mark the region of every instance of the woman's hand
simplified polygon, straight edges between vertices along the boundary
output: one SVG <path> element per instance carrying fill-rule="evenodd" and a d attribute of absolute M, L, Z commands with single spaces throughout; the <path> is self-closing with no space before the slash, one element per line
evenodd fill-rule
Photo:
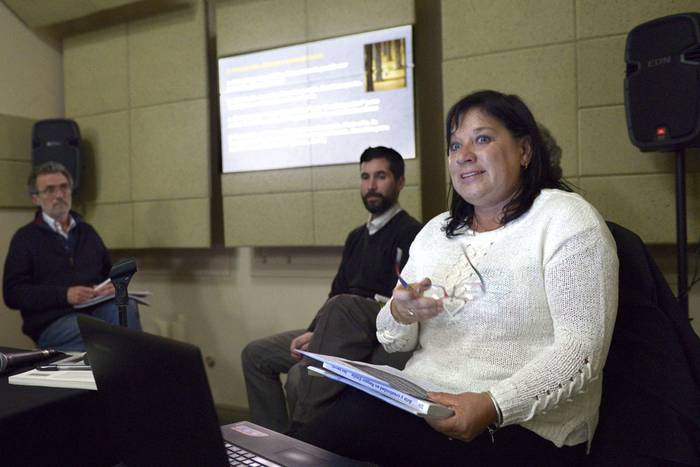
<path fill-rule="evenodd" d="M 482 432 L 491 424 L 497 422 L 497 413 L 493 402 L 487 393 L 474 393 L 468 392 L 457 394 L 431 392 L 427 394 L 431 401 L 447 406 L 454 411 L 454 416 L 442 420 L 426 419 L 431 427 L 451 438 L 466 441 L 471 441 Z"/>
<path fill-rule="evenodd" d="M 417 283 L 409 284 L 409 287 L 398 286 L 393 290 L 391 306 L 391 313 L 395 320 L 403 324 L 410 324 L 432 318 L 443 311 L 442 302 L 443 301 L 428 297 L 422 297 L 423 292 L 430 287 L 431 283 L 430 279 L 426 278 Z"/>

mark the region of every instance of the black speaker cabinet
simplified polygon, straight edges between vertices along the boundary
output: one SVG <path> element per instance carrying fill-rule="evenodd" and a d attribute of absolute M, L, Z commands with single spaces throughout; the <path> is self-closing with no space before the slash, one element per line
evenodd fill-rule
<path fill-rule="evenodd" d="M 34 167 L 49 161 L 58 162 L 65 166 L 73 178 L 73 188 L 75 192 L 80 187 L 80 131 L 76 122 L 69 119 L 50 119 L 37 121 L 33 126 L 32 135 L 32 163 Z"/>
<path fill-rule="evenodd" d="M 670 151 L 688 147 L 700 147 L 700 13 L 687 13 L 663 17 L 638 25 L 630 31 L 627 37 L 625 58 L 626 64 L 626 76 L 624 84 L 626 117 L 629 135 L 632 143 L 642 151 Z"/>

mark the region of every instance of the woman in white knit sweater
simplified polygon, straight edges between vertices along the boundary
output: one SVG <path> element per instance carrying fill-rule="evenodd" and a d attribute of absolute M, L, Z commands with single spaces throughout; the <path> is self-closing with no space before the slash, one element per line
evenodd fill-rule
<path fill-rule="evenodd" d="M 429 398 L 452 408 L 455 416 L 441 420 L 424 421 L 350 391 L 319 421 L 305 432 L 342 430 L 343 434 L 312 435 L 306 439 L 351 456 L 389 465 L 572 465 L 582 460 L 595 431 L 601 395 L 602 371 L 610 342 L 617 308 L 618 263 L 613 239 L 598 212 L 581 197 L 571 192 L 550 162 L 550 156 L 531 113 L 517 96 L 482 90 L 460 100 L 447 114 L 448 163 L 451 180 L 451 210 L 432 219 L 413 241 L 408 262 L 401 275 L 410 287 L 398 286 L 377 319 L 377 337 L 388 351 L 415 350 L 404 371 L 440 389 Z M 359 413 L 363 423 L 348 423 L 345 414 Z M 337 428 L 329 420 L 344 420 Z"/>

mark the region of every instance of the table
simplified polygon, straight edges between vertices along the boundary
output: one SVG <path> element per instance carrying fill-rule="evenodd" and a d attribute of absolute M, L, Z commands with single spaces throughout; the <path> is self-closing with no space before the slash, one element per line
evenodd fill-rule
<path fill-rule="evenodd" d="M 110 444 L 104 413 L 100 405 L 97 392 L 85 390 L 12 385 L 8 383 L 8 376 L 30 369 L 26 367 L 0 375 L 0 466 L 113 466 L 118 463 Z M 0 352 L 18 351 L 18 349 L 0 347 Z"/>

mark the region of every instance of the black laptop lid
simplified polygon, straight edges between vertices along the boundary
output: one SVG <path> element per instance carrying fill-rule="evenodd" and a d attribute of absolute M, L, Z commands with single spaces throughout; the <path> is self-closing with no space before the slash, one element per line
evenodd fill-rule
<path fill-rule="evenodd" d="M 78 322 L 95 378 L 99 396 L 104 404 L 110 431 L 122 461 L 130 467 L 147 466 L 225 466 L 228 462 L 200 351 L 196 346 L 141 332 L 114 326 L 86 316 L 79 316 Z"/>

